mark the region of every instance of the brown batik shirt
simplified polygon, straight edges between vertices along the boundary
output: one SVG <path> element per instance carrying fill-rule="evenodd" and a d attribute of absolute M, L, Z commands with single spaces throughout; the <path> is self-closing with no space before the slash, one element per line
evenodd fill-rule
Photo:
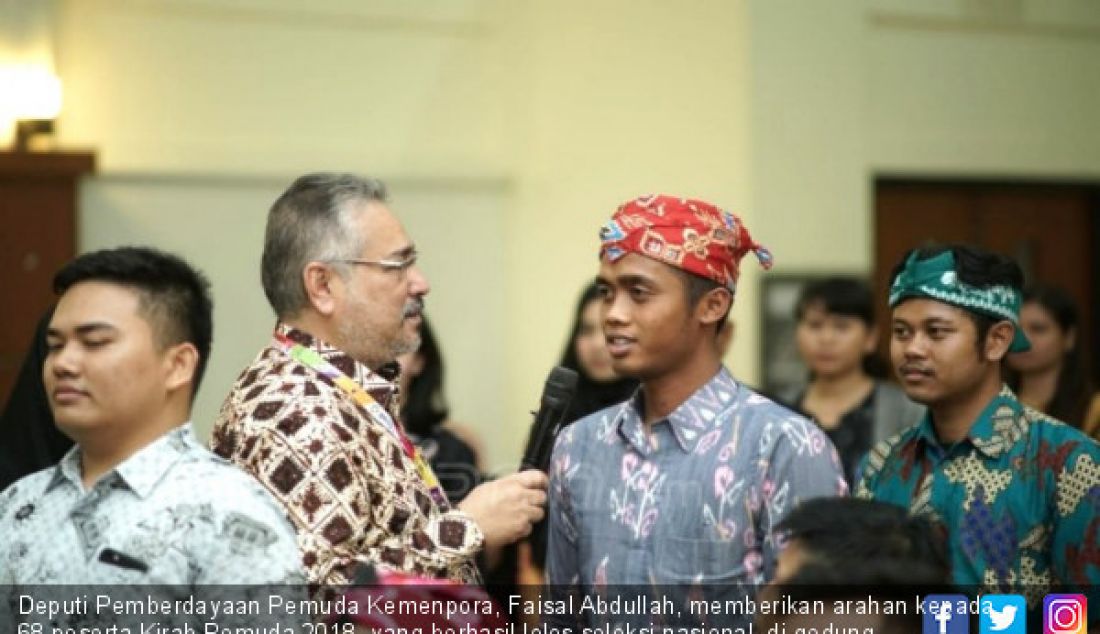
<path fill-rule="evenodd" d="M 467 514 L 434 501 L 413 460 L 405 454 L 398 439 L 329 379 L 291 358 L 274 339 L 243 372 L 224 403 L 215 426 L 212 443 L 214 451 L 239 465 L 258 479 L 284 506 L 297 531 L 297 541 L 311 583 L 339 584 L 350 582 L 357 564 L 365 562 L 415 574 L 471 582 L 478 580 L 474 559 L 484 540 L 481 531 Z M 399 405 L 394 371 L 383 377 L 329 344 L 281 323 L 276 331 L 313 350 L 360 385 L 399 422 Z"/>

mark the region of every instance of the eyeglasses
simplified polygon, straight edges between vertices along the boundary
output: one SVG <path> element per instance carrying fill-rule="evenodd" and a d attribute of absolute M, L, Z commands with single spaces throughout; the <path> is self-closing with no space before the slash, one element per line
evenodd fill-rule
<path fill-rule="evenodd" d="M 376 266 L 387 272 L 396 272 L 403 278 L 409 269 L 416 264 L 418 256 L 417 252 L 413 251 L 401 259 L 383 259 L 377 260 L 355 259 L 344 259 L 332 260 L 329 262 L 337 262 L 341 263 L 372 266 Z"/>

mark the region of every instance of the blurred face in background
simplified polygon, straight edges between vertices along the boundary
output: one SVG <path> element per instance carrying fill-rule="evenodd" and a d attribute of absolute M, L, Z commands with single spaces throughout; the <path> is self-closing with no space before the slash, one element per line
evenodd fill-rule
<path fill-rule="evenodd" d="M 1040 372 L 1060 367 L 1067 353 L 1072 350 L 1076 342 L 1076 333 L 1072 328 L 1068 331 L 1062 329 L 1051 313 L 1038 302 L 1027 302 L 1021 308 L 1020 319 L 1021 325 L 1031 344 L 1031 349 L 1025 352 L 1010 354 L 1007 359 L 1009 367 L 1019 372 L 1026 373 Z"/>
<path fill-rule="evenodd" d="M 592 380 L 599 383 L 605 383 L 613 381 L 619 378 L 612 366 L 612 359 L 607 347 L 606 341 L 601 324 L 600 301 L 596 299 L 587 303 L 580 314 L 580 322 L 574 342 L 576 356 L 580 366 L 588 377 Z"/>
<path fill-rule="evenodd" d="M 858 317 L 827 312 L 821 303 L 814 303 L 806 307 L 796 329 L 796 341 L 801 356 L 815 378 L 829 378 L 843 376 L 854 371 L 861 371 L 863 357 L 874 352 L 877 337 L 874 329 Z"/>

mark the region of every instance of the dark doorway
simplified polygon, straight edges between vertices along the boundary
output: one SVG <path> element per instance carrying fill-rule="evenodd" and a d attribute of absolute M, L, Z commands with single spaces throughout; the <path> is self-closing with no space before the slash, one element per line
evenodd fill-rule
<path fill-rule="evenodd" d="M 1060 285 L 1075 297 L 1081 312 L 1080 341 L 1093 379 L 1097 384 L 1100 354 L 1100 295 L 1095 287 L 1100 281 L 1100 258 L 1097 253 L 1100 240 L 1100 185 L 1090 184 L 983 182 L 882 178 L 875 181 L 875 268 L 874 281 L 877 297 L 886 297 L 890 271 L 907 250 L 932 241 L 967 243 L 1014 256 L 1023 269 L 1028 283 L 1038 281 Z M 888 314 L 879 316 L 880 332 L 888 333 Z M 888 337 L 883 336 L 883 349 L 888 345 Z"/>

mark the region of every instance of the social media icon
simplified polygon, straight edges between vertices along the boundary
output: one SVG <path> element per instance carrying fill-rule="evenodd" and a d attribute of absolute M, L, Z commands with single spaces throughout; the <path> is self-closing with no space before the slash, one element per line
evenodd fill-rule
<path fill-rule="evenodd" d="M 981 597 L 979 606 L 980 610 L 980 634 L 1026 634 L 1026 617 L 1027 607 L 1025 598 L 1021 595 L 994 594 Z"/>
<path fill-rule="evenodd" d="M 944 594 L 942 595 L 928 595 L 923 598 L 922 634 L 969 634 L 969 618 L 967 610 L 968 598 L 961 594 Z"/>
<path fill-rule="evenodd" d="M 1043 607 L 1044 634 L 1085 634 L 1087 627 L 1087 602 L 1084 595 L 1076 594 L 1050 594 L 1045 597 Z"/>

